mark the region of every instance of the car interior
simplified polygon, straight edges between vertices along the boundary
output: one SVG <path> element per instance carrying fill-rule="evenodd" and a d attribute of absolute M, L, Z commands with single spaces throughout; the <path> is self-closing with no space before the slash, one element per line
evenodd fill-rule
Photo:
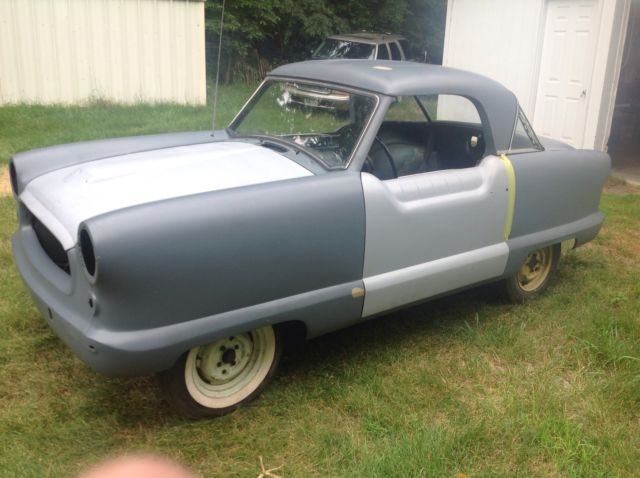
<path fill-rule="evenodd" d="M 379 129 L 361 171 L 370 173 L 382 180 L 392 179 L 403 176 L 441 170 L 469 168 L 476 166 L 485 154 L 485 143 L 481 124 L 452 121 L 432 121 L 427 115 L 422 121 L 385 120 Z"/>

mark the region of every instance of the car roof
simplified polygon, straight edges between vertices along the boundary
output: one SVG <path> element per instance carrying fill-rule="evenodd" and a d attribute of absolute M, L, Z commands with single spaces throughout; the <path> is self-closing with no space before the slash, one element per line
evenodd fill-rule
<path fill-rule="evenodd" d="M 356 60 L 314 60 L 284 65 L 273 70 L 269 75 L 320 81 L 391 96 L 407 96 L 441 94 L 457 95 L 469 98 L 478 108 L 485 128 L 489 128 L 490 136 L 486 142 L 489 152 L 495 154 L 507 151 L 510 144 L 518 109 L 517 99 L 513 93 L 498 82 L 478 74 L 462 70 L 433 65 L 404 61 Z"/>
<path fill-rule="evenodd" d="M 327 38 L 333 39 L 351 41 L 356 41 L 370 43 L 382 43 L 397 40 L 403 40 L 407 39 L 404 36 L 386 33 L 360 32 L 355 33 L 349 33 L 332 35 Z"/>

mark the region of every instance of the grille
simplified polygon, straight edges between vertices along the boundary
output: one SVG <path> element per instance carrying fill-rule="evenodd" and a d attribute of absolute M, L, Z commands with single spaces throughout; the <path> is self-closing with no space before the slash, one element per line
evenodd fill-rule
<path fill-rule="evenodd" d="M 31 218 L 32 227 L 42 248 L 47 255 L 55 264 L 58 267 L 66 273 L 70 275 L 69 261 L 68 256 L 61 244 L 53 234 L 32 214 L 30 214 Z"/>

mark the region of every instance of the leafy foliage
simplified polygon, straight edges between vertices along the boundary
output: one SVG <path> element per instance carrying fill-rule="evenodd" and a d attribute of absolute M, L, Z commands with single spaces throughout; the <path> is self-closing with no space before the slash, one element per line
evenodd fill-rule
<path fill-rule="evenodd" d="M 306 59 L 325 36 L 332 34 L 365 30 L 404 34 L 420 57 L 425 49 L 429 52 L 429 60 L 434 63 L 441 63 L 447 0 L 354 0 L 347 2 L 336 0 L 233 0 L 226 3 L 222 45 L 221 78 L 227 83 L 235 79 L 257 81 L 274 65 Z M 206 4 L 206 23 L 208 60 L 210 74 L 215 74 L 218 46 L 222 0 L 209 0 Z"/>

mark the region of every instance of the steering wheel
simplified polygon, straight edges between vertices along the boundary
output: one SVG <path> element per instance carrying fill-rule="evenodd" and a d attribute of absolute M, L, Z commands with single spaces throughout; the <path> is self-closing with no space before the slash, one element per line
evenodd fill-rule
<path fill-rule="evenodd" d="M 388 148 L 382 140 L 376 135 L 374 142 L 378 143 L 384 152 L 387 159 L 390 165 L 393 175 L 393 179 L 398 177 L 397 169 L 395 163 L 391 154 Z M 374 168 L 374 164 L 369 153 L 366 158 L 365 163 L 368 167 L 371 173 L 375 175 Z"/>

